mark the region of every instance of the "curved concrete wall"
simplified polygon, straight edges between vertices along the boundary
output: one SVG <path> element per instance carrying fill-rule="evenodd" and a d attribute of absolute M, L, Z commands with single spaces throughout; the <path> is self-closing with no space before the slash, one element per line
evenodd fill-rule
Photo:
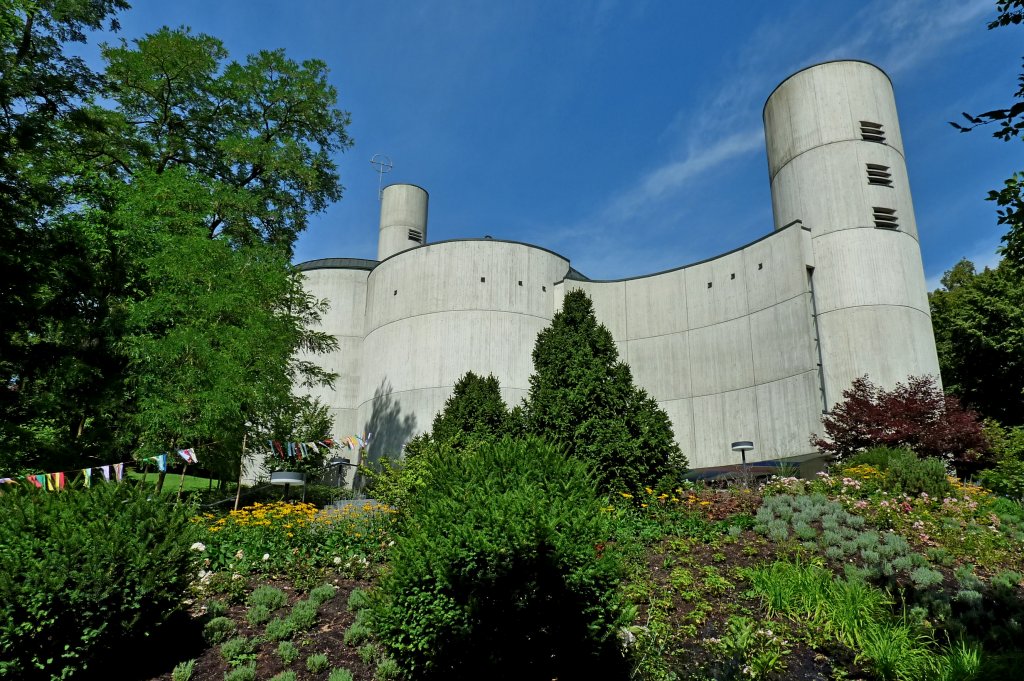
<path fill-rule="evenodd" d="M 817 428 L 822 402 L 807 271 L 809 263 L 809 233 L 797 224 L 738 250 L 708 261 L 648 277 L 608 282 L 565 281 L 558 286 L 557 307 L 566 291 L 580 287 L 594 300 L 596 316 L 607 326 L 618 344 L 621 358 L 631 366 L 635 381 L 653 396 L 671 417 L 677 441 L 695 468 L 737 462 L 729 447 L 732 441 L 749 438 L 757 444 L 751 460 L 808 454 L 808 435 Z"/>
<path fill-rule="evenodd" d="M 329 407 L 335 426 L 334 435 L 348 435 L 361 431 L 357 416 L 358 392 L 361 376 L 367 282 L 370 271 L 365 269 L 327 267 L 304 270 L 304 286 L 318 298 L 329 300 L 329 306 L 317 330 L 333 334 L 338 342 L 338 350 L 326 356 L 299 356 L 315 363 L 338 375 L 334 388 L 321 388 L 305 389 L 306 393 L 318 398 Z"/>
<path fill-rule="evenodd" d="M 365 429 L 379 434 L 370 453 L 397 452 L 409 436 L 429 429 L 435 414 L 442 408 L 456 381 L 469 370 L 485 375 L 492 372 L 499 380 L 507 403 L 515 405 L 525 396 L 532 367 L 531 353 L 538 332 L 548 325 L 553 313 L 553 285 L 568 273 L 569 261 L 548 251 L 521 244 L 491 240 L 441 242 L 404 252 L 381 263 L 370 275 L 367 290 L 365 341 L 362 355 L 363 371 L 359 396 L 359 418 Z"/>
<path fill-rule="evenodd" d="M 888 388 L 912 375 L 939 374 L 915 219 L 892 86 L 884 72 L 867 62 L 827 62 L 796 73 L 781 84 L 770 96 L 763 110 L 776 229 L 797 219 L 810 229 L 815 264 L 811 283 L 817 314 L 827 403 L 831 407 L 856 377 L 866 374 L 876 383 Z M 876 227 L 876 209 L 894 210 L 899 227 L 893 229 Z M 869 164 L 888 173 L 890 186 L 869 183 Z"/>

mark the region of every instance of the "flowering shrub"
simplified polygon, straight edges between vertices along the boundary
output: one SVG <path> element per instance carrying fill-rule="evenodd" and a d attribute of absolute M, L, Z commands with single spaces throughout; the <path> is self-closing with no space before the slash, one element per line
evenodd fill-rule
<path fill-rule="evenodd" d="M 862 516 L 881 529 L 890 529 L 927 547 L 941 547 L 953 555 L 991 564 L 1021 565 L 1021 551 L 1024 546 L 1024 513 L 1019 506 L 1005 500 L 1000 500 L 982 487 L 962 482 L 952 476 L 945 479 L 947 492 L 941 495 L 933 495 L 926 492 L 912 494 L 889 491 L 881 487 L 882 473 L 872 466 L 862 465 L 843 469 L 840 477 L 821 473 L 807 488 L 816 488 L 832 497 L 849 511 Z"/>
<path fill-rule="evenodd" d="M 277 574 L 288 570 L 300 562 L 318 567 L 330 567 L 362 574 L 371 564 L 380 562 L 389 545 L 393 514 L 388 507 L 368 504 L 321 511 L 311 504 L 275 502 L 268 504 L 257 503 L 219 517 L 207 513 L 195 519 L 205 531 L 202 541 L 193 544 L 192 549 L 201 555 L 205 571 L 231 571 L 237 573 Z"/>

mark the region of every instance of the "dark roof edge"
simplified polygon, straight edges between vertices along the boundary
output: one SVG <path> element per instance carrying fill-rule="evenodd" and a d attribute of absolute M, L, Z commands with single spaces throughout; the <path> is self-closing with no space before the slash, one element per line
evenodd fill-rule
<path fill-rule="evenodd" d="M 766 99 L 762 109 L 762 120 L 764 120 L 765 111 L 768 103 L 774 94 L 788 81 L 803 72 L 823 65 L 834 63 L 861 63 L 873 67 L 884 75 L 892 86 L 892 79 L 886 71 L 876 64 L 866 60 L 860 59 L 834 59 L 811 64 L 794 72 L 781 81 L 772 91 Z"/>
<path fill-rule="evenodd" d="M 371 271 L 380 263 L 374 260 L 355 258 L 324 258 L 313 260 L 305 261 L 294 266 L 300 271 L 308 271 L 324 269 L 350 269 Z"/>
<path fill-rule="evenodd" d="M 525 242 L 487 237 L 481 237 L 479 238 L 465 238 L 451 239 L 427 243 L 393 254 L 378 263 L 381 264 L 406 253 L 437 245 L 464 242 L 489 242 L 513 244 L 544 251 L 564 260 L 568 263 L 570 259 L 550 249 Z"/>

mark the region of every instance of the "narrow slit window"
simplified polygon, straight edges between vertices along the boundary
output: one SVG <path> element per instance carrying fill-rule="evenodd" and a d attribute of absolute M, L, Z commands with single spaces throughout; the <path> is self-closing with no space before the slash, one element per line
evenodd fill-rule
<path fill-rule="evenodd" d="M 712 288 L 712 282 L 708 282 L 707 284 L 707 288 L 710 289 Z"/>
<path fill-rule="evenodd" d="M 758 263 L 758 270 L 762 270 L 763 268 L 763 263 Z"/>
<path fill-rule="evenodd" d="M 481 283 L 485 283 L 486 279 L 486 277 L 480 277 L 480 281 Z"/>
<path fill-rule="evenodd" d="M 523 284 L 522 280 L 518 280 L 518 286 L 523 286 Z"/>
<path fill-rule="evenodd" d="M 882 124 L 868 121 L 860 121 L 860 130 L 863 140 L 880 143 L 885 143 L 886 139 L 885 132 Z"/>
<path fill-rule="evenodd" d="M 867 163 L 866 168 L 867 177 L 869 185 L 893 187 L 892 177 L 889 167 L 879 164 Z"/>
<path fill-rule="evenodd" d="M 546 292 L 546 285 L 542 285 L 542 291 L 545 292 Z"/>
<path fill-rule="evenodd" d="M 422 231 L 413 229 L 408 229 L 408 239 L 417 243 L 422 243 L 423 239 L 423 235 Z"/>
<path fill-rule="evenodd" d="M 875 227 L 882 229 L 899 229 L 898 217 L 895 209 L 880 207 L 873 207 L 873 216 Z"/>
<path fill-rule="evenodd" d="M 731 273 L 730 278 L 731 280 L 735 280 L 735 273 Z"/>

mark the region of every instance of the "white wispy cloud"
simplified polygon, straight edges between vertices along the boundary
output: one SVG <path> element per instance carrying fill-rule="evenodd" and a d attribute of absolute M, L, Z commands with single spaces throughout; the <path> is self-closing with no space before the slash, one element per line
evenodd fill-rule
<path fill-rule="evenodd" d="M 728 62 L 710 66 L 727 74 L 716 88 L 706 93 L 693 93 L 694 104 L 678 111 L 672 124 L 655 135 L 667 150 L 664 161 L 638 170 L 634 178 L 609 195 L 595 210 L 573 223 L 548 229 L 548 239 L 574 253 L 574 262 L 583 269 L 605 266 L 609 247 L 622 259 L 642 261 L 646 258 L 629 258 L 630 252 L 643 246 L 624 243 L 620 236 L 631 232 L 630 227 L 642 221 L 646 228 L 672 233 L 686 204 L 707 179 L 730 170 L 730 164 L 751 159 L 764 148 L 760 110 L 767 92 L 766 86 L 809 64 L 841 58 L 863 58 L 878 64 L 891 74 L 903 74 L 925 66 L 965 32 L 982 24 L 985 13 L 992 11 L 990 0 L 876 0 L 865 5 L 852 17 L 822 17 L 813 3 L 802 4 L 787 15 L 761 25 L 744 43 L 746 48 L 727 57 Z M 623 276 L 634 272 L 595 272 L 594 276 Z M 678 253 L 679 258 L 690 259 L 690 254 Z M 581 243 L 576 239 L 585 233 L 588 237 Z M 710 200 L 729 200 L 720 195 Z"/>

